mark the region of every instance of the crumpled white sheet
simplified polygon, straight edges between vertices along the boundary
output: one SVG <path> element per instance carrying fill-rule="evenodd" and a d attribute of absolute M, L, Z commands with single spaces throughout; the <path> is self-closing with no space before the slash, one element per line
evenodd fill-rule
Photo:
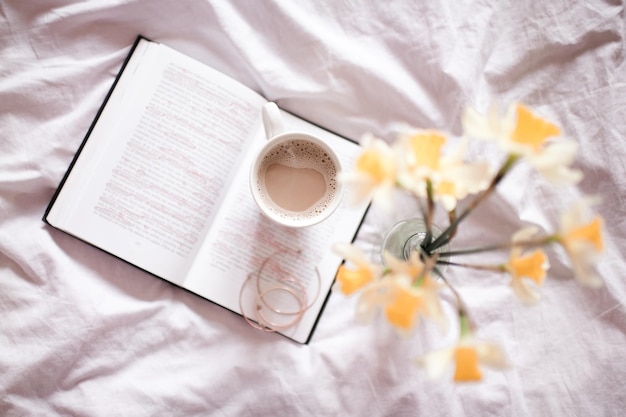
<path fill-rule="evenodd" d="M 188 0 L 5 1 L 0 3 L 0 414 L 4 416 L 47 415 L 98 416 L 208 415 L 509 416 L 618 416 L 626 405 L 624 347 L 626 340 L 625 192 L 626 70 L 624 63 L 624 4 L 618 1 L 484 2 L 347 1 L 269 2 Z M 505 277 L 450 269 L 449 279 L 458 284 L 482 339 L 498 342 L 510 356 L 511 368 L 500 372 L 486 371 L 483 383 L 462 385 L 430 380 L 412 361 L 426 351 L 453 343 L 454 337 L 426 324 L 410 339 L 399 338 L 379 320 L 367 327 L 354 322 L 354 300 L 333 293 L 311 343 L 305 346 L 251 329 L 240 317 L 173 287 L 43 224 L 42 215 L 132 43 L 138 33 L 174 47 L 242 81 L 289 110 L 354 139 L 368 130 L 389 141 L 405 126 L 441 128 L 460 135 L 459 114 L 466 104 L 484 110 L 490 101 L 523 101 L 555 121 L 581 146 L 577 166 L 586 176 L 578 188 L 550 188 L 530 170 L 520 168 L 504 181 L 498 193 L 465 223 L 461 243 L 503 239 L 523 223 L 553 229 L 560 211 L 583 194 L 599 194 L 604 201 L 597 209 L 606 220 L 606 255 L 598 270 L 607 284 L 601 289 L 582 288 L 572 279 L 563 253 L 550 251 L 552 268 L 538 305 L 527 307 L 512 296 Z M 390 218 L 373 208 L 357 240 L 364 247 L 374 245 Z M 497 165 L 499 154 L 484 145 L 470 152 Z M 411 215 L 403 206 L 395 216 Z"/>

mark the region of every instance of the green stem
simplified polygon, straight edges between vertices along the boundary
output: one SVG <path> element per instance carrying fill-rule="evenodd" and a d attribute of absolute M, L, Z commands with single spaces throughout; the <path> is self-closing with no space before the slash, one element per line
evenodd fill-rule
<path fill-rule="evenodd" d="M 446 257 L 479 253 L 509 249 L 516 247 L 520 247 L 527 248 L 531 247 L 542 246 L 556 242 L 558 236 L 554 235 L 550 235 L 540 239 L 521 241 L 512 241 L 505 243 L 494 245 L 475 248 L 444 252 L 439 253 L 441 257 Z"/>
<path fill-rule="evenodd" d="M 434 266 L 433 272 L 441 278 L 442 282 L 450 289 L 454 296 L 457 302 L 457 308 L 459 316 L 462 322 L 461 327 L 466 326 L 467 334 L 471 333 L 471 324 L 467 316 L 466 309 L 465 305 L 460 295 L 456 289 L 452 286 L 444 276 L 440 269 Z M 463 318 L 465 318 L 467 322 L 463 323 Z"/>
<path fill-rule="evenodd" d="M 460 334 L 460 339 L 463 339 L 470 336 L 472 332 L 472 327 L 469 318 L 466 313 L 465 311 L 459 310 L 459 314 Z"/>
<path fill-rule="evenodd" d="M 474 198 L 461 214 L 445 229 L 441 235 L 426 247 L 427 251 L 431 252 L 446 244 L 450 241 L 453 231 L 457 228 L 458 224 L 462 221 L 481 203 L 494 191 L 496 187 L 505 175 L 513 166 L 519 160 L 520 156 L 515 154 L 510 154 L 493 179 L 488 188 Z"/>
<path fill-rule="evenodd" d="M 457 217 L 457 215 L 456 208 L 448 212 L 448 216 L 449 222 L 450 225 L 456 221 Z M 457 230 L 456 226 L 452 231 L 451 231 L 449 239 L 451 240 L 456 234 Z"/>
<path fill-rule="evenodd" d="M 434 200 L 432 182 L 430 179 L 426 179 L 427 203 L 427 216 L 425 220 L 426 226 L 426 233 L 422 243 L 422 247 L 426 247 L 431 244 L 432 238 L 432 222 L 434 211 Z"/>
<path fill-rule="evenodd" d="M 413 281 L 413 286 L 417 287 L 421 286 L 426 276 L 430 274 L 430 272 L 434 270 L 439 258 L 438 254 L 430 255 L 421 247 L 418 247 L 421 253 L 420 257 L 423 257 L 424 265 L 420 273 Z"/>
<path fill-rule="evenodd" d="M 449 261 L 444 260 L 440 260 L 436 262 L 441 265 L 445 265 L 456 266 L 472 269 L 489 271 L 494 272 L 504 272 L 503 265 L 480 265 L 474 264 L 460 263 Z"/>

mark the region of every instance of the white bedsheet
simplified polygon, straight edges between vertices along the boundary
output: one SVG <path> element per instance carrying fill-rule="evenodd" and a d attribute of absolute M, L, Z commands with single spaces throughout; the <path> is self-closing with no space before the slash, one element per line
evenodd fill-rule
<path fill-rule="evenodd" d="M 0 416 L 192 416 L 199 415 L 315 416 L 619 416 L 626 408 L 626 290 L 625 235 L 626 85 L 624 4 L 619 1 L 441 1 L 270 1 L 146 0 L 38 1 L 0 0 Z M 527 308 L 512 295 L 504 276 L 451 271 L 478 327 L 478 337 L 501 344 L 513 365 L 505 371 L 486 371 L 482 383 L 460 385 L 429 379 L 412 361 L 421 354 L 454 341 L 427 325 L 409 339 L 399 338 L 380 321 L 366 327 L 354 321 L 354 300 L 333 293 L 310 345 L 299 345 L 281 337 L 252 330 L 240 317 L 174 287 L 44 225 L 42 215 L 135 38 L 138 33 L 174 47 L 234 77 L 288 109 L 355 140 L 368 130 L 389 141 L 406 124 L 461 132 L 459 115 L 466 104 L 484 110 L 490 101 L 523 101 L 560 124 L 581 147 L 577 166 L 586 176 L 577 188 L 552 188 L 526 169 L 515 170 L 492 199 L 464 225 L 464 240 L 505 238 L 523 222 L 552 228 L 561 209 L 584 194 L 599 194 L 604 202 L 596 208 L 606 220 L 606 254 L 598 269 L 606 284 L 600 289 L 583 288 L 572 279 L 563 253 L 550 252 L 552 267 L 539 304 Z M 386 217 L 373 209 L 359 236 L 359 245 L 374 244 Z M 497 163 L 497 153 L 486 150 L 472 153 Z"/>

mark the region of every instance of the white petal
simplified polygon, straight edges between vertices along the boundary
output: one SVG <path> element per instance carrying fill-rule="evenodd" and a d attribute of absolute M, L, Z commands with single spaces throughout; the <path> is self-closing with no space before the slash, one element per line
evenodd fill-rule
<path fill-rule="evenodd" d="M 447 173 L 455 184 L 457 185 L 459 191 L 463 192 L 465 195 L 459 195 L 457 192 L 457 198 L 464 198 L 469 193 L 474 193 L 486 189 L 490 182 L 493 175 L 490 166 L 486 163 L 475 163 L 473 164 L 466 164 L 456 167 L 448 172 Z"/>
<path fill-rule="evenodd" d="M 538 172 L 547 180 L 551 183 L 555 185 L 571 185 L 579 183 L 582 179 L 583 175 L 582 171 L 578 170 L 573 170 L 563 166 L 558 166 L 556 167 L 552 167 L 549 169 L 539 169 L 538 167 Z"/>
<path fill-rule="evenodd" d="M 360 297 L 357 303 L 355 317 L 358 322 L 364 324 L 368 324 L 372 322 L 378 311 L 378 305 L 374 303 L 369 302 L 369 300 Z"/>
<path fill-rule="evenodd" d="M 341 242 L 333 244 L 332 248 L 335 253 L 345 259 L 358 265 L 369 265 L 367 258 L 361 249 L 349 243 L 342 243 Z"/>
<path fill-rule="evenodd" d="M 539 292 L 534 290 L 531 286 L 529 280 L 521 278 L 523 279 L 512 279 L 510 284 L 516 295 L 523 301 L 527 303 L 534 303 L 539 300 L 540 296 Z"/>
<path fill-rule="evenodd" d="M 561 215 L 561 234 L 565 235 L 570 231 L 585 224 L 590 219 L 590 209 L 592 205 L 600 204 L 601 199 L 597 196 L 586 196 L 578 201 Z"/>
<path fill-rule="evenodd" d="M 388 251 L 384 251 L 382 254 L 382 257 L 385 265 L 388 265 L 390 269 L 395 270 L 396 270 L 400 269 L 403 262 L 404 261 L 400 260 L 394 256 Z"/>
<path fill-rule="evenodd" d="M 361 294 L 357 302 L 356 309 L 356 320 L 362 323 L 367 323 L 371 322 L 381 308 L 385 305 L 390 302 L 392 292 L 387 282 L 378 282 L 374 284 L 368 285 Z"/>
<path fill-rule="evenodd" d="M 571 165 L 574 161 L 578 147 L 577 143 L 571 140 L 564 139 L 559 141 L 548 144 L 534 159 L 535 165 L 540 167 L 558 164 Z"/>
<path fill-rule="evenodd" d="M 533 225 L 534 226 L 528 226 L 521 229 L 514 233 L 512 237 L 512 241 L 515 242 L 519 242 L 529 240 L 534 235 L 538 232 L 538 227 Z"/>
<path fill-rule="evenodd" d="M 349 205 L 356 206 L 363 204 L 368 201 L 372 199 L 375 189 L 374 183 L 371 180 L 367 179 L 366 180 L 356 181 L 352 182 L 344 195 L 346 196 L 346 200 Z"/>
<path fill-rule="evenodd" d="M 568 248 L 568 252 L 573 271 L 578 282 L 586 286 L 597 288 L 603 286 L 603 281 L 597 274 L 595 268 L 599 254 L 595 248 L 589 244 L 579 244 Z"/>
<path fill-rule="evenodd" d="M 440 195 L 439 198 L 444 208 L 447 212 L 453 211 L 456 207 L 457 203 L 457 199 L 453 196 L 447 195 Z"/>
<path fill-rule="evenodd" d="M 461 163 L 466 155 L 469 141 L 467 137 L 462 137 L 453 149 L 446 155 L 441 157 L 441 164 L 455 163 L 453 164 Z"/>
<path fill-rule="evenodd" d="M 494 139 L 495 133 L 491 127 L 486 117 L 481 114 L 474 108 L 467 108 L 463 114 L 461 120 L 464 132 L 468 136 L 479 139 Z"/>
<path fill-rule="evenodd" d="M 418 359 L 417 363 L 424 368 L 428 376 L 432 378 L 439 379 L 443 377 L 447 369 L 452 363 L 454 353 L 454 349 L 448 348 L 450 349 L 444 349 L 431 352 Z"/>
<path fill-rule="evenodd" d="M 368 132 L 362 135 L 359 141 L 361 147 L 366 148 L 372 145 L 377 139 L 374 135 Z"/>
<path fill-rule="evenodd" d="M 377 187 L 374 193 L 372 198 L 372 202 L 379 207 L 384 211 L 388 213 L 392 212 L 393 208 L 393 196 L 394 188 L 392 184 L 388 184 Z"/>
<path fill-rule="evenodd" d="M 583 175 L 581 171 L 569 168 L 574 161 L 578 146 L 575 141 L 567 140 L 563 140 L 547 145 L 543 151 L 538 154 L 529 156 L 529 161 L 538 171 L 546 179 L 556 185 L 565 185 L 578 183 L 582 179 Z"/>
<path fill-rule="evenodd" d="M 483 364 L 493 368 L 501 369 L 505 368 L 509 366 L 509 364 L 505 354 L 501 347 L 493 343 L 481 342 L 475 342 L 475 346 L 480 362 Z"/>
<path fill-rule="evenodd" d="M 426 315 L 436 323 L 442 333 L 442 334 L 446 334 L 449 328 L 449 324 L 443 312 L 441 305 L 440 300 L 435 291 L 431 291 L 431 294 L 426 294 Z"/>

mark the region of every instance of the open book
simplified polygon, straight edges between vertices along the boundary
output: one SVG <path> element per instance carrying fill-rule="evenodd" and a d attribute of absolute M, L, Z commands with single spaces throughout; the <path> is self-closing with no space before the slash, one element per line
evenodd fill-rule
<path fill-rule="evenodd" d="M 342 259 L 330 251 L 333 243 L 353 240 L 367 209 L 367 204 L 357 207 L 344 203 L 324 222 L 305 229 L 288 229 L 273 223 L 262 215 L 252 198 L 248 179 L 253 156 L 266 141 L 260 112 L 267 100 L 244 85 L 166 46 L 139 36 L 45 213 L 45 222 L 150 273 L 239 314 L 252 299 L 241 298 L 241 290 L 249 275 L 259 270 L 265 260 L 278 253 L 282 270 L 299 278 L 309 294 L 318 294 L 310 299 L 310 306 L 296 324 L 280 332 L 299 343 L 308 343 L 323 308 Z M 287 129 L 309 132 L 322 137 L 337 153 L 344 167 L 351 165 L 359 152 L 359 145 L 284 111 L 283 118 Z M 294 249 L 302 251 L 296 257 Z"/>

